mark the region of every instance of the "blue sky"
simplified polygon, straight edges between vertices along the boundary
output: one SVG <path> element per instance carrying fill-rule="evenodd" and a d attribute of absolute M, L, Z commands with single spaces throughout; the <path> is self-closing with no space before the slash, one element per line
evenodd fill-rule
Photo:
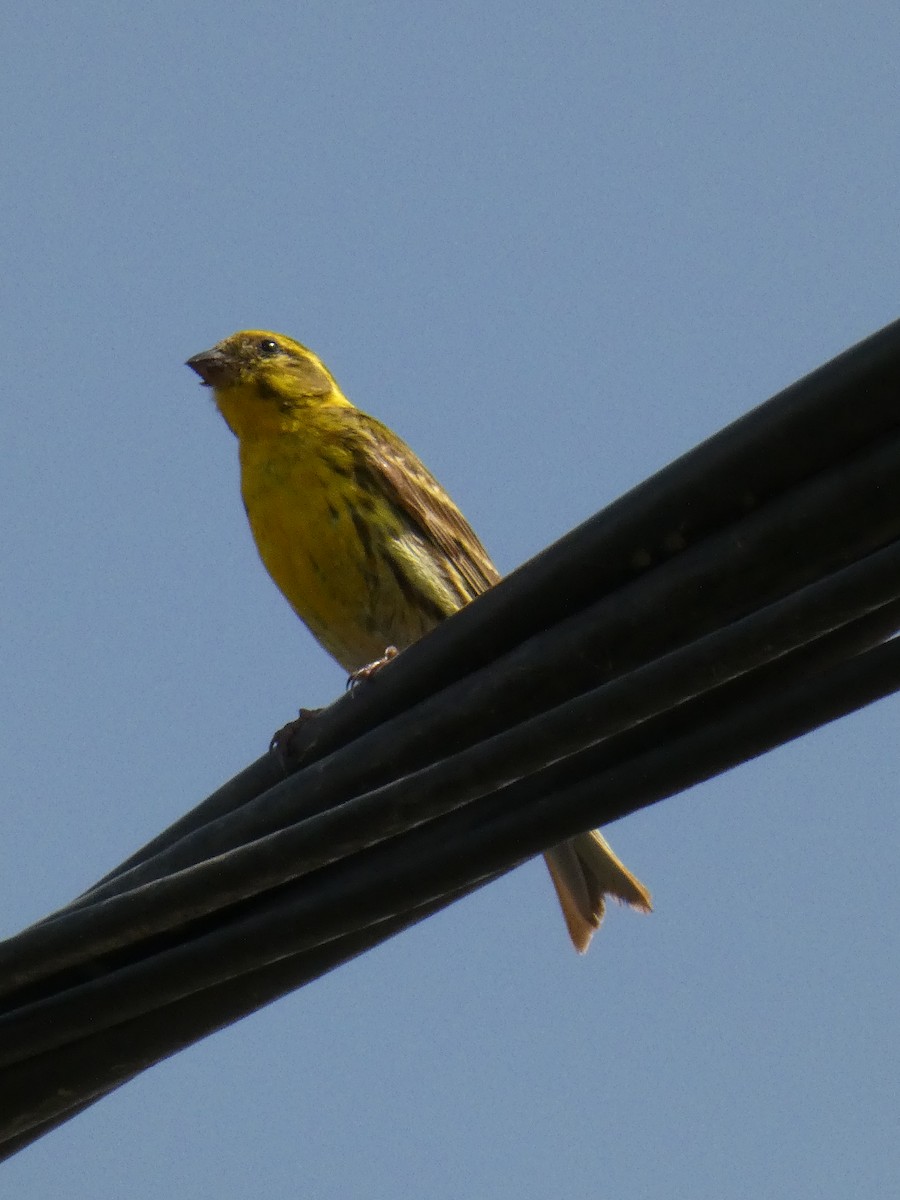
<path fill-rule="evenodd" d="M 320 352 L 353 400 L 398 429 L 450 490 L 506 571 L 722 425 L 897 315 L 900 17 L 895 4 L 671 4 L 152 3 L 48 5 L 2 16 L 2 401 L 2 767 L 6 790 L 0 864 L 2 931 L 10 934 L 73 896 L 258 754 L 296 707 L 326 703 L 343 689 L 342 675 L 298 623 L 258 563 L 239 503 L 234 441 L 182 361 L 238 327 L 268 327 L 294 335 Z M 652 918 L 614 911 L 584 961 L 572 954 L 543 867 L 534 863 L 348 967 L 161 1065 L 3 1166 L 6 1192 L 22 1200 L 130 1197 L 517 1197 L 628 1195 L 640 1200 L 887 1195 L 897 1180 L 897 700 L 889 701 L 611 828 L 612 843 L 655 894 Z"/>

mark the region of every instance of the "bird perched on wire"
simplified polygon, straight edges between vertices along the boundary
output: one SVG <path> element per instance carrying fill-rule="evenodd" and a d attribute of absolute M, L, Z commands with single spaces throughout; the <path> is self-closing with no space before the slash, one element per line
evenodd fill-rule
<path fill-rule="evenodd" d="M 255 330 L 236 333 L 186 362 L 212 390 L 219 410 L 238 440 L 243 500 L 260 557 L 279 589 L 322 646 L 351 676 L 412 643 L 499 580 L 499 574 L 460 510 L 404 442 L 390 429 L 349 402 L 320 358 L 296 341 L 276 333 Z M 642 910 L 650 910 L 650 894 L 619 860 L 600 833 L 594 830 L 558 845 L 544 855 L 576 950 L 585 951 L 603 916 L 606 894 Z"/>

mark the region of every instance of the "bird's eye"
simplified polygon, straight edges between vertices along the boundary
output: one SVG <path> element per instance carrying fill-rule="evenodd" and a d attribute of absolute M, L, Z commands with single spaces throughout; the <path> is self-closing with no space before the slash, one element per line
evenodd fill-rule
<path fill-rule="evenodd" d="M 278 343 L 273 339 L 262 339 L 259 344 L 259 350 L 263 355 L 270 356 L 278 352 L 280 348 Z"/>

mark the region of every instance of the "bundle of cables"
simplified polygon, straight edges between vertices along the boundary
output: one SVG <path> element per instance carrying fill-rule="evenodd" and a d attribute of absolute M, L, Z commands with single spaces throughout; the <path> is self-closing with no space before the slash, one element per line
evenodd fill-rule
<path fill-rule="evenodd" d="M 273 752 L 258 760 L 78 899 L 0 946 L 0 1157 L 8 1156 L 166 1056 L 310 981 L 563 839 L 656 802 L 900 688 L 900 553 L 900 321 L 866 340 L 711 438 L 566 536 L 408 649 L 373 678 L 301 724 L 291 743 L 291 769 Z"/>

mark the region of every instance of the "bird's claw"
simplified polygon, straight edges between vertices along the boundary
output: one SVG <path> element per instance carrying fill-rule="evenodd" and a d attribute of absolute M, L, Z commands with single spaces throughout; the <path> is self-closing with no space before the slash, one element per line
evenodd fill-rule
<path fill-rule="evenodd" d="M 384 666 L 398 656 L 399 652 L 397 646 L 389 645 L 380 658 L 353 672 L 349 675 L 346 686 L 347 690 L 351 690 L 359 684 L 374 677 Z"/>
<path fill-rule="evenodd" d="M 270 752 L 278 756 L 283 766 L 288 766 L 297 755 L 292 745 L 294 739 L 301 729 L 323 710 L 301 708 L 297 717 L 275 732 L 271 739 L 269 746 Z"/>

